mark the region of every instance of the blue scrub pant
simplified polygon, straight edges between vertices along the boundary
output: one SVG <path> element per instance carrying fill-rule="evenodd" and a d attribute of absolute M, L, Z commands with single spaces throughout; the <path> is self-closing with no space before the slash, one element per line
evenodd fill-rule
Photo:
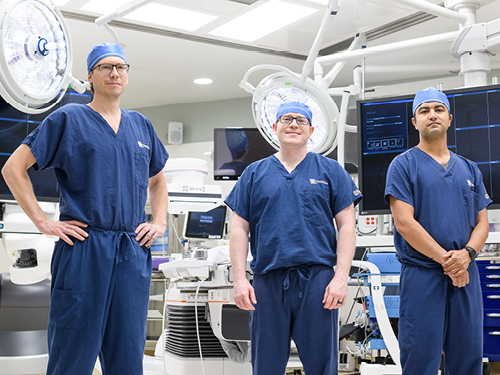
<path fill-rule="evenodd" d="M 47 375 L 91 375 L 98 355 L 104 375 L 141 375 L 146 335 L 146 325 L 152 268 L 150 251 L 140 246 L 135 239 L 135 233 L 111 231 L 92 228 L 88 230 L 89 236 L 83 241 L 76 240 L 73 247 L 60 240 L 56 244 L 53 255 L 51 269 L 52 273 L 51 302 L 49 317 L 48 336 L 49 358 Z"/>
<path fill-rule="evenodd" d="M 250 315 L 251 345 L 253 375 L 284 375 L 289 356 L 291 338 L 296 343 L 300 359 L 306 375 L 337 375 L 338 351 L 338 310 L 328 310 L 324 308 L 322 302 L 326 287 L 334 276 L 333 268 L 319 265 L 304 267 L 274 270 L 262 275 L 254 275 L 253 285 L 256 295 L 257 303 Z"/>
<path fill-rule="evenodd" d="M 436 375 L 439 369 L 442 351 L 444 354 L 446 375 L 482 375 L 483 339 L 483 309 L 479 275 L 476 263 L 472 262 L 468 268 L 470 283 L 462 288 L 454 287 L 449 277 L 445 275 L 440 267 L 431 269 L 417 266 L 402 265 L 401 276 L 399 335 L 400 356 L 403 371 L 403 375 Z"/>

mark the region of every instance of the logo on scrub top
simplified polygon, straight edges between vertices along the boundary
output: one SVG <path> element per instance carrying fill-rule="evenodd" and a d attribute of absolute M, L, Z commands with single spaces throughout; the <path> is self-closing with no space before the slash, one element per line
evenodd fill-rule
<path fill-rule="evenodd" d="M 320 180 L 312 179 L 310 179 L 310 183 L 313 184 L 321 184 L 328 185 L 328 183 L 324 181 Z"/>
<path fill-rule="evenodd" d="M 467 180 L 469 187 L 470 187 L 474 188 L 474 184 L 469 180 Z"/>
<path fill-rule="evenodd" d="M 149 151 L 149 146 L 146 145 L 139 141 L 138 142 L 139 147 L 148 149 Z"/>

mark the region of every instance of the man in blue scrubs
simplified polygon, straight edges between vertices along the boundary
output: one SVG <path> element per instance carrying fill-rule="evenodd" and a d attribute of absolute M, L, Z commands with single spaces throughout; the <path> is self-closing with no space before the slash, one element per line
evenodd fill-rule
<path fill-rule="evenodd" d="M 49 361 L 47 375 L 91 375 L 98 355 L 104 375 L 141 375 L 146 333 L 146 324 L 152 266 L 149 245 L 166 231 L 167 191 L 165 178 L 162 171 L 168 157 L 149 120 L 137 112 L 120 109 L 119 100 L 128 82 L 128 66 L 123 48 L 116 44 L 103 44 L 92 48 L 87 60 L 88 76 L 94 100 L 88 105 L 68 104 L 49 115 L 37 129 L 28 136 L 8 160 L 2 172 L 14 197 L 42 234 L 60 237 L 56 243 L 52 259 L 51 302 L 48 331 Z M 60 187 L 60 221 L 51 221 L 42 212 L 33 193 L 26 170 L 32 166 L 37 170 L 53 168 Z M 147 224 L 145 210 L 148 189 L 153 222 Z"/>
<path fill-rule="evenodd" d="M 307 151 L 307 143 L 314 130 L 311 109 L 300 101 L 280 104 L 273 128 L 280 143 L 279 153 L 248 166 L 225 201 L 234 212 L 230 240 L 230 253 L 234 278 L 234 298 L 239 308 L 250 310 L 251 354 L 254 375 L 268 375 L 284 374 L 289 356 L 291 338 L 296 343 L 301 361 L 308 375 L 337 375 L 338 341 L 338 309 L 346 303 L 348 276 L 355 249 L 355 224 L 354 207 L 361 198 L 361 194 L 346 171 L 334 160 Z M 246 264 L 249 245 L 248 234 L 253 258 L 251 265 L 254 275 L 252 285 L 246 279 Z M 338 231 L 338 240 L 336 235 L 334 220 Z"/>
<path fill-rule="evenodd" d="M 486 208 L 491 202 L 483 184 L 482 176 L 476 164 L 449 151 L 447 147 L 447 131 L 452 120 L 449 102 L 445 94 L 433 88 L 417 92 L 413 104 L 413 124 L 419 133 L 419 145 L 394 158 L 388 170 L 385 197 L 390 204 L 395 223 L 394 241 L 402 267 L 401 274 L 399 337 L 403 375 L 434 375 L 438 372 L 442 351 L 445 359 L 445 375 L 480 375 L 482 371 L 482 339 L 483 313 L 479 274 L 475 259 L 476 254 L 484 245 L 489 229 Z"/>

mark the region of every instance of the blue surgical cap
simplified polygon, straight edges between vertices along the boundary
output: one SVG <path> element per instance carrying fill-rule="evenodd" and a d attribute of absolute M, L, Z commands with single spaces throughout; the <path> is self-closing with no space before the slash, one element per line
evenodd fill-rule
<path fill-rule="evenodd" d="M 299 113 L 306 117 L 312 125 L 312 112 L 310 108 L 306 104 L 299 102 L 286 102 L 288 103 L 283 103 L 279 106 L 276 117 L 276 121 L 277 123 L 281 116 L 290 113 Z"/>
<path fill-rule="evenodd" d="M 417 91 L 413 103 L 413 108 L 412 112 L 415 117 L 415 111 L 421 104 L 429 102 L 438 102 L 444 104 L 447 108 L 450 113 L 450 106 L 449 101 L 447 97 L 443 92 L 432 87 L 430 87 L 422 91 Z"/>
<path fill-rule="evenodd" d="M 93 47 L 89 54 L 87 58 L 87 67 L 89 73 L 99 61 L 106 57 L 110 56 L 114 56 L 119 57 L 123 59 L 125 63 L 127 63 L 124 49 L 118 44 L 114 44 L 104 43 Z"/>
<path fill-rule="evenodd" d="M 233 159 L 237 153 L 243 151 L 247 148 L 249 144 L 247 136 L 243 129 L 226 129 L 225 131 L 226 141 L 229 149 L 230 149 Z"/>

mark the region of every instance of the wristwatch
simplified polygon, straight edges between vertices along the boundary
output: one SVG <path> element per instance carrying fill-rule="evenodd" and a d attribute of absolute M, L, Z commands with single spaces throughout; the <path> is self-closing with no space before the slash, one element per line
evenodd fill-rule
<path fill-rule="evenodd" d="M 471 262 L 475 261 L 477 253 L 475 249 L 469 246 L 467 246 L 463 247 L 467 250 L 471 259 Z"/>

